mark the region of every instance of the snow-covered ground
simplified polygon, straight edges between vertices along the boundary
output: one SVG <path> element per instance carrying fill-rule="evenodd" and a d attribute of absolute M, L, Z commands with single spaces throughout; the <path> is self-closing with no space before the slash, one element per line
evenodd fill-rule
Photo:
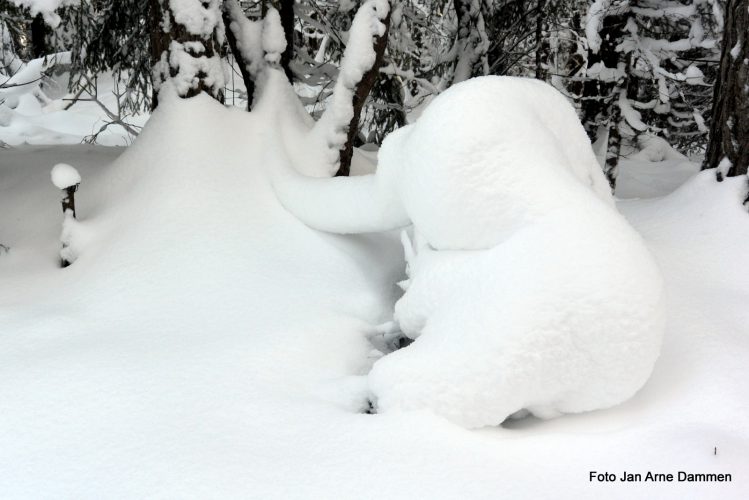
<path fill-rule="evenodd" d="M 206 97 L 176 103 L 165 100 L 134 145 L 126 149 L 73 145 L 24 146 L 0 151 L 0 244 L 0 305 L 0 495 L 4 498 L 504 498 L 565 497 L 746 498 L 749 493 L 749 326 L 749 269 L 743 264 L 749 243 L 749 217 L 741 205 L 745 178 L 716 183 L 711 172 L 696 174 L 697 166 L 673 158 L 652 162 L 643 157 L 622 164 L 618 207 L 643 237 L 662 268 L 667 294 L 667 327 L 663 350 L 650 380 L 634 398 L 617 408 L 544 421 L 529 418 L 471 432 L 425 411 L 367 415 L 367 373 L 377 356 L 368 340 L 378 324 L 389 319 L 406 266 L 398 235 L 335 236 L 310 229 L 281 207 L 271 186 L 272 158 L 301 154 L 278 148 L 277 126 L 292 113 L 280 103 L 249 113 L 224 109 Z M 79 258 L 70 268 L 59 268 L 60 192 L 50 181 L 50 169 L 59 162 L 73 165 L 83 177 L 76 199 L 80 223 L 73 230 Z M 608 483 L 589 480 L 590 472 L 731 473 L 731 483 Z M 284 121 L 288 145 L 297 131 Z"/>
<path fill-rule="evenodd" d="M 24 85 L 0 90 L 0 146 L 4 143 L 13 146 L 28 144 L 38 145 L 59 144 L 79 144 L 83 141 L 92 142 L 93 135 L 97 144 L 108 146 L 125 146 L 132 143 L 134 137 L 119 125 L 113 123 L 107 112 L 117 115 L 118 98 L 113 91 L 116 85 L 111 74 L 101 74 L 90 88 L 97 88 L 93 95 L 83 92 L 76 103 L 71 105 L 71 101 L 75 96 L 66 92 L 68 75 L 63 73 L 52 78 L 45 78 L 43 88 L 43 102 L 35 96 L 40 85 Z M 43 67 L 41 58 L 28 63 L 24 69 L 9 80 L 8 84 L 36 82 Z M 134 116 L 124 113 L 122 119 L 136 131 L 148 120 L 148 114 L 138 114 Z"/>

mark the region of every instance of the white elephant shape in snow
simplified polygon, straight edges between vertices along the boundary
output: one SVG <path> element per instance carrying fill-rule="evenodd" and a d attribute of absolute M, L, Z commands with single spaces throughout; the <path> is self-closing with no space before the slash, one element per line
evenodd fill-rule
<path fill-rule="evenodd" d="M 418 249 L 406 244 L 410 279 L 405 293 L 395 306 L 395 318 L 404 334 L 417 341 L 378 360 L 369 374 L 369 387 L 377 412 L 428 409 L 466 427 L 494 426 L 521 409 L 543 418 L 609 407 L 629 399 L 647 381 L 659 353 L 663 328 L 663 306 L 660 274 L 644 243 L 615 208 L 610 189 L 573 108 L 559 92 L 539 81 L 508 77 L 482 77 L 458 84 L 434 99 L 416 123 L 390 134 L 381 147 L 377 172 L 370 176 L 319 179 L 288 172 L 274 182 L 279 198 L 288 209 L 311 227 L 339 234 L 380 231 L 413 224 Z"/>

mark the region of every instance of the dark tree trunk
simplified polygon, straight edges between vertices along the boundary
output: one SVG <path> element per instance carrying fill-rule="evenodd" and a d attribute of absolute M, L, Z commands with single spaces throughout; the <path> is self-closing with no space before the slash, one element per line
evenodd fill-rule
<path fill-rule="evenodd" d="M 219 57 L 220 47 L 218 43 L 215 30 L 210 35 L 206 36 L 191 34 L 186 27 L 175 20 L 168 0 L 149 0 L 149 11 L 151 54 L 152 64 L 167 65 L 154 73 L 154 95 L 152 101 L 152 109 L 158 105 L 158 90 L 161 84 L 178 74 L 180 68 L 174 66 L 170 61 L 171 47 L 172 41 L 187 45 L 191 42 L 198 42 L 202 47 L 199 53 L 189 46 L 185 46 L 184 51 L 188 56 L 197 59 L 203 57 L 210 59 Z M 214 82 L 209 83 L 207 79 L 208 75 L 201 71 L 197 73 L 195 83 L 184 91 L 180 91 L 180 98 L 190 98 L 205 92 L 223 103 L 223 88 Z M 169 26 L 169 31 L 164 31 L 164 26 Z"/>
<path fill-rule="evenodd" d="M 457 33 L 456 44 L 458 52 L 456 57 L 454 83 L 462 81 L 475 76 L 476 71 L 476 67 L 484 54 L 476 50 L 481 42 L 481 37 L 478 31 L 478 25 L 483 15 L 482 8 L 483 4 L 478 6 L 478 9 L 473 9 L 475 6 L 471 0 L 453 0 L 457 23 Z"/>
<path fill-rule="evenodd" d="M 615 101 L 617 96 L 614 91 L 618 82 L 605 82 L 598 79 L 590 79 L 585 81 L 582 91 L 582 120 L 591 141 L 595 141 L 598 126 L 607 122 L 611 114 L 611 108 L 617 105 Z M 621 61 L 621 53 L 616 51 L 616 47 L 620 43 L 628 17 L 623 15 L 605 17 L 600 35 L 602 41 L 598 52 L 588 51 L 588 58 L 587 67 L 590 68 L 598 63 L 603 63 L 605 67 L 615 69 Z"/>
<path fill-rule="evenodd" d="M 719 74 L 715 83 L 709 143 L 703 169 L 715 168 L 725 159 L 731 162 L 731 168 L 726 172 L 728 176 L 746 175 L 749 164 L 749 66 L 746 62 L 749 58 L 749 0 L 728 0 L 726 7 L 725 25 Z M 719 172 L 719 181 L 723 177 Z"/>
<path fill-rule="evenodd" d="M 349 123 L 346 143 L 340 153 L 340 164 L 336 176 L 348 176 L 350 173 L 350 169 L 353 152 L 354 142 L 359 132 L 359 123 L 362 110 L 369 94 L 378 78 L 379 70 L 382 65 L 387 44 L 390 25 L 390 19 L 392 10 L 389 10 L 384 22 L 385 26 L 385 30 L 382 36 L 376 37 L 373 45 L 376 55 L 376 59 L 373 65 L 364 75 L 358 84 L 354 93 L 353 102 L 354 115 Z"/>
<path fill-rule="evenodd" d="M 603 171 L 613 191 L 615 187 L 622 140 L 619 128 L 622 118 L 618 102 L 620 95 L 627 92 L 629 84 L 626 77 L 617 81 L 603 81 L 599 79 L 589 79 L 583 83 L 581 108 L 583 124 L 592 142 L 596 142 L 599 128 L 604 126 L 607 131 L 607 140 L 604 166 Z M 629 18 L 629 14 L 607 15 L 603 21 L 600 32 L 601 42 L 599 50 L 595 52 L 589 49 L 587 67 L 591 68 L 595 64 L 602 63 L 606 68 L 615 69 L 622 63 L 623 53 L 616 50 L 625 33 L 625 27 Z"/>
<path fill-rule="evenodd" d="M 40 58 L 48 54 L 47 39 L 47 35 L 49 29 L 41 14 L 37 14 L 32 21 L 30 29 L 31 33 L 31 55 L 35 58 Z"/>
<path fill-rule="evenodd" d="M 606 156 L 603 170 L 613 192 L 616 186 L 616 181 L 618 173 L 618 163 L 620 158 L 621 144 L 621 134 L 619 129 L 619 125 L 621 121 L 621 108 L 617 105 L 612 106 L 610 115 L 608 119 L 608 134 Z"/>
<path fill-rule="evenodd" d="M 76 185 L 70 186 L 63 190 L 64 195 L 62 201 L 62 208 L 63 214 L 67 215 L 68 211 L 70 211 L 73 218 L 76 218 L 75 197 L 75 193 L 79 186 L 77 183 Z M 60 263 L 63 268 L 70 266 L 71 262 L 62 257 Z M 67 245 L 63 244 L 63 248 Z"/>
<path fill-rule="evenodd" d="M 286 48 L 281 57 L 281 65 L 290 83 L 293 83 L 293 75 L 290 64 L 294 56 L 294 0 L 275 0 L 276 7 L 279 12 L 282 26 L 285 35 L 286 43 Z"/>
<path fill-rule="evenodd" d="M 550 51 L 548 36 L 544 37 L 546 18 L 546 14 L 544 10 L 546 6 L 546 0 L 537 0 L 537 12 L 535 32 L 535 39 L 536 43 L 535 54 L 535 78 L 546 82 L 548 72 L 544 69 L 544 65 L 548 63 L 549 49 Z"/>
<path fill-rule="evenodd" d="M 237 38 L 231 28 L 232 16 L 225 3 L 222 12 L 222 18 L 225 28 L 226 38 L 230 49 L 238 65 L 247 93 L 247 111 L 250 111 L 254 100 L 255 83 L 249 71 L 248 62 L 244 58 L 238 46 Z"/>

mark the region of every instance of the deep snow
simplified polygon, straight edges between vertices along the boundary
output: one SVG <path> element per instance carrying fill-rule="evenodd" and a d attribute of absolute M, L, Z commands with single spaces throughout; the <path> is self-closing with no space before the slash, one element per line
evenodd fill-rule
<path fill-rule="evenodd" d="M 612 193 L 572 106 L 555 88 L 536 80 L 508 77 L 483 77 L 456 84 L 433 100 L 417 122 L 390 134 L 381 146 L 377 174 L 349 179 L 311 179 L 290 173 L 273 183 L 285 206 L 313 227 L 346 233 L 371 231 L 373 217 L 384 221 L 383 230 L 412 222 L 416 245 L 405 241 L 409 272 L 403 297 L 395 304 L 395 320 L 402 333 L 417 342 L 376 362 L 369 376 L 373 407 L 379 412 L 428 409 L 468 428 L 501 424 L 508 416 L 524 410 L 543 418 L 610 407 L 628 399 L 647 381 L 660 350 L 663 328 L 663 302 L 660 273 L 640 238 L 614 207 Z M 366 198 L 382 203 L 362 203 Z"/>
<path fill-rule="evenodd" d="M 364 377 L 376 357 L 366 338 L 389 316 L 398 293 L 394 283 L 404 278 L 402 249 L 397 235 L 335 237 L 309 229 L 281 207 L 271 189 L 268 170 L 285 150 L 290 157 L 304 154 L 286 146 L 294 137 L 271 137 L 273 122 L 293 121 L 289 109 L 271 106 L 249 113 L 223 109 L 202 96 L 179 104 L 178 114 L 167 99 L 136 143 L 115 159 L 121 150 L 83 146 L 27 147 L 0 151 L 0 242 L 11 249 L 0 257 L 0 485 L 3 498 L 37 497 L 114 498 L 130 497 L 391 498 L 601 497 L 746 498 L 749 440 L 747 379 L 749 272 L 742 263 L 749 243 L 749 226 L 741 204 L 745 179 L 715 183 L 711 172 L 698 174 L 667 197 L 619 202 L 619 207 L 644 238 L 663 270 L 667 296 L 667 329 L 661 356 L 648 383 L 631 401 L 613 409 L 543 421 L 531 418 L 469 432 L 425 411 L 380 415 L 363 414 L 367 391 Z M 49 181 L 50 168 L 61 161 L 75 166 L 83 176 L 77 200 L 81 227 L 88 236 L 76 264 L 59 269 L 60 193 Z M 589 471 L 733 473 L 731 484 L 608 484 L 588 482 Z M 645 178 L 645 166 L 638 166 L 637 179 Z M 623 178 L 636 169 L 623 166 Z"/>

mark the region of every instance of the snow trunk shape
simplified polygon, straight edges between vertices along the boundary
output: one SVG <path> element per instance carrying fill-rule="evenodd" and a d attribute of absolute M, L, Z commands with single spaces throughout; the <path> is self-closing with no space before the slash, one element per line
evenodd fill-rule
<path fill-rule="evenodd" d="M 410 220 L 394 187 L 394 181 L 382 170 L 376 175 L 349 177 L 319 178 L 303 176 L 287 167 L 278 168 L 274 173 L 274 187 L 283 206 L 310 227 L 327 232 L 346 234 L 380 232 L 410 225 Z"/>
<path fill-rule="evenodd" d="M 592 191 L 608 206 L 613 206 L 613 199 L 607 182 L 596 160 L 587 137 L 572 107 L 560 93 L 544 82 L 512 77 L 481 77 L 454 86 L 433 101 L 416 124 L 401 128 L 387 137 L 380 150 L 378 171 L 374 175 L 348 179 L 312 179 L 290 172 L 276 182 L 276 190 L 284 205 L 305 223 L 316 228 L 339 233 L 367 232 L 398 227 L 410 220 L 432 248 L 443 250 L 487 249 L 497 244 L 536 213 L 558 205 L 577 190 Z M 534 193 L 535 204 L 526 203 L 528 193 Z M 570 188 L 561 190 L 559 182 Z"/>

